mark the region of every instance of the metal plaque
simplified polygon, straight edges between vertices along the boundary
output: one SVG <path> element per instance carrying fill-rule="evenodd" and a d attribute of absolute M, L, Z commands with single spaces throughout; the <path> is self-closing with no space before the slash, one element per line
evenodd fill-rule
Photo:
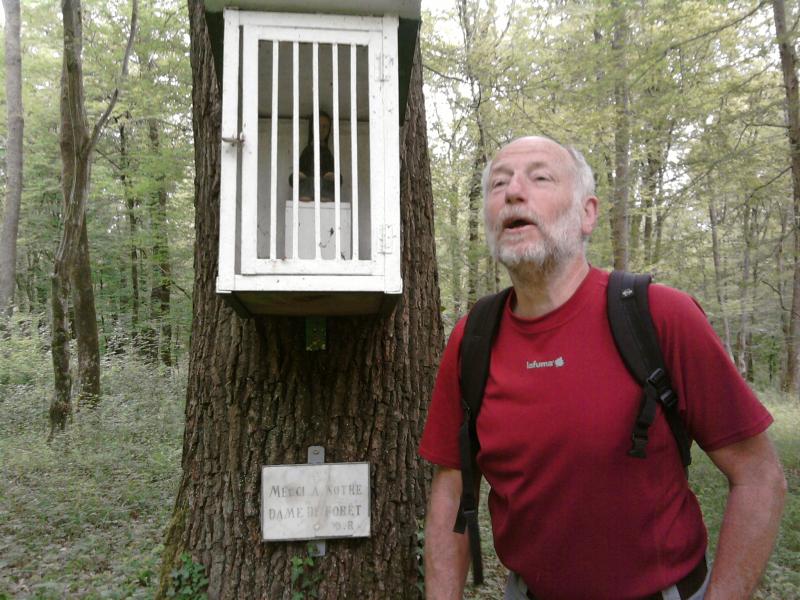
<path fill-rule="evenodd" d="M 370 508 L 369 463 L 327 463 L 266 466 L 262 467 L 262 540 L 269 541 L 307 540 L 331 538 L 370 537 Z"/>

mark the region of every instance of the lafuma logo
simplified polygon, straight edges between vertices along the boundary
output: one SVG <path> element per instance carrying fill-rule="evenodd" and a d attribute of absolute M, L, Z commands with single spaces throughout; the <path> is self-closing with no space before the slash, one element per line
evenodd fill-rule
<path fill-rule="evenodd" d="M 561 356 L 553 360 L 547 361 L 526 361 L 527 369 L 534 369 L 554 367 L 559 368 L 565 366 L 565 359 Z"/>

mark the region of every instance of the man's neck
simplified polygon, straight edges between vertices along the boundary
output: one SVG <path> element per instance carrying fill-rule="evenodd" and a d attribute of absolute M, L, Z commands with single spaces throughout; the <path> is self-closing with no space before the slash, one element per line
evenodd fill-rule
<path fill-rule="evenodd" d="M 516 303 L 512 310 L 515 315 L 524 318 L 536 318 L 544 315 L 563 305 L 575 292 L 583 281 L 590 269 L 588 262 L 583 254 L 579 254 L 568 262 L 550 269 L 541 270 L 522 265 L 509 271 L 516 295 Z"/>

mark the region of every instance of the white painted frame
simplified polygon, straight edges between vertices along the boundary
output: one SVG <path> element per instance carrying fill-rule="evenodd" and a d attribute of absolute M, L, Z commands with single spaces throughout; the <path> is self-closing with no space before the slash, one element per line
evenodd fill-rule
<path fill-rule="evenodd" d="M 220 237 L 218 291 L 303 291 L 308 290 L 401 292 L 400 258 L 399 163 L 399 125 L 397 54 L 397 16 L 363 17 L 331 15 L 315 15 L 226 10 L 223 85 L 222 138 L 241 140 L 241 181 L 238 181 L 239 147 L 223 140 L 221 159 L 221 182 Z M 367 46 L 369 83 L 370 155 L 370 260 L 359 260 L 357 227 L 353 228 L 353 257 L 349 258 L 321 259 L 297 259 L 296 244 L 287 259 L 257 258 L 258 109 L 257 104 L 258 45 L 260 41 L 292 42 L 292 59 L 296 60 L 298 43 L 326 44 L 350 46 L 354 55 L 355 46 Z M 242 111 L 241 136 L 238 130 L 240 32 L 242 45 Z M 271 213 L 270 257 L 275 257 L 276 219 Z M 237 187 L 241 183 L 241 212 L 237 223 Z M 354 79 L 351 78 L 351 111 L 355 111 Z M 297 161 L 297 133 L 293 133 L 294 154 Z M 357 214 L 357 188 L 354 192 L 353 212 Z M 296 184 L 292 200 L 297 203 Z M 297 101 L 295 80 L 292 91 Z M 237 241 L 237 224 L 241 232 Z M 338 188 L 335 203 L 339 205 Z M 240 267 L 237 273 L 237 251 Z M 295 108 L 293 119 L 299 118 Z M 272 196 L 269 205 L 276 204 Z"/>
<path fill-rule="evenodd" d="M 373 85 L 378 74 L 374 64 L 379 58 L 383 41 L 378 31 L 342 31 L 295 29 L 257 25 L 243 25 L 242 30 L 243 39 L 242 48 L 242 130 L 245 141 L 242 145 L 242 205 L 240 226 L 241 236 L 241 271 L 243 275 L 277 274 L 340 274 L 381 276 L 384 271 L 385 255 L 378 251 L 377 224 L 383 223 L 384 193 L 383 188 L 383 129 L 371 125 L 380 122 L 383 84 Z M 271 235 L 270 258 L 259 258 L 257 251 L 258 220 L 257 216 L 258 134 L 258 50 L 260 41 L 273 42 L 273 50 L 279 42 L 311 43 L 314 47 L 313 55 L 316 59 L 319 43 L 342 43 L 344 39 L 354 46 L 367 46 L 368 52 L 370 123 L 370 181 L 371 193 L 378 201 L 372 203 L 371 225 L 371 259 L 322 259 L 319 250 L 319 226 L 315 227 L 316 259 L 303 259 L 297 258 L 277 259 L 274 247 L 275 234 Z M 316 223 L 319 224 L 319 178 L 314 178 Z M 313 67 L 314 85 L 316 90 L 318 71 L 315 59 Z M 271 189 L 269 203 L 271 211 L 276 199 Z M 314 118 L 315 140 L 318 136 L 318 119 Z M 318 89 L 315 94 L 315 115 L 318 111 Z M 277 96 L 273 94 L 273 112 L 277 104 Z M 315 151 L 314 161 L 318 164 L 319 157 Z M 271 220 L 270 232 L 276 231 Z M 348 17 L 335 17 L 346 21 Z"/>

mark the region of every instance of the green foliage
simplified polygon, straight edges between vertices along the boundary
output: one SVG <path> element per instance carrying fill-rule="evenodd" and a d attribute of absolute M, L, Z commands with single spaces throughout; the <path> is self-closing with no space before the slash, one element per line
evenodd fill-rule
<path fill-rule="evenodd" d="M 188 342 L 191 314 L 193 219 L 193 177 L 191 107 L 191 74 L 188 53 L 188 17 L 185 4 L 177 0 L 140 0 L 138 32 L 127 78 L 118 103 L 99 140 L 94 158 L 86 222 L 102 351 L 121 352 L 132 346 L 144 352 L 148 347 L 169 348 L 173 356 L 182 352 Z M 63 40 L 58 3 L 33 0 L 22 5 L 23 103 L 25 123 L 24 184 L 18 245 L 16 306 L 20 310 L 36 314 L 47 311 L 54 252 L 61 233 L 62 206 L 59 103 Z M 107 106 L 109 93 L 116 83 L 130 20 L 130 0 L 83 0 L 84 49 L 83 56 L 88 121 L 93 124 Z M 169 311 L 164 315 L 153 290 L 166 281 L 170 289 Z M 0 205 L 3 200 L 4 165 L 0 164 Z M 5 136 L 6 118 L 0 119 L 0 147 Z M 162 262 L 168 259 L 171 269 L 169 276 L 161 271 Z M 160 198 L 167 204 L 164 212 L 156 209 Z"/>
<path fill-rule="evenodd" d="M 322 574 L 314 568 L 317 564 L 312 553 L 314 547 L 314 543 L 309 543 L 306 548 L 306 553 L 302 556 L 292 556 L 290 560 L 291 566 L 291 576 L 292 600 L 306 600 L 309 598 L 318 598 L 317 589 L 322 578 Z"/>
<path fill-rule="evenodd" d="M 0 385 L 27 385 L 42 381 L 43 377 L 47 374 L 51 366 L 46 350 L 49 341 L 45 315 L 15 312 L 10 319 L 0 318 Z"/>
<path fill-rule="evenodd" d="M 448 329 L 467 311 L 467 277 L 477 268 L 480 274 L 478 294 L 491 292 L 497 281 L 485 253 L 480 221 L 477 242 L 470 241 L 469 185 L 484 162 L 474 158 L 483 151 L 490 156 L 501 145 L 519 135 L 542 134 L 580 148 L 595 172 L 601 215 L 589 246 L 589 261 L 602 268 L 610 268 L 612 243 L 608 213 L 613 201 L 616 138 L 624 136 L 629 148 L 628 205 L 629 269 L 653 272 L 659 282 L 677 286 L 697 297 L 751 381 L 762 387 L 778 387 L 786 362 L 785 329 L 791 298 L 794 252 L 792 245 L 790 155 L 785 126 L 783 84 L 773 34 L 772 13 L 768 4 L 755 5 L 697 0 L 662 2 L 601 1 L 517 3 L 508 15 L 495 0 L 472 0 L 428 7 L 421 34 L 440 282 L 444 321 Z M 628 91 L 629 134 L 616 130 L 614 88 L 623 83 Z M 627 21 L 629 34 L 622 48 L 612 48 L 613 34 L 620 15 Z M 714 223 L 709 215 L 713 204 L 718 212 Z"/>
<path fill-rule="evenodd" d="M 205 575 L 205 567 L 202 565 L 193 561 L 192 557 L 187 553 L 182 553 L 180 557 L 181 565 L 170 573 L 171 584 L 166 593 L 166 597 L 178 600 L 206 600 L 207 596 L 204 590 L 207 588 L 208 580 Z"/>

